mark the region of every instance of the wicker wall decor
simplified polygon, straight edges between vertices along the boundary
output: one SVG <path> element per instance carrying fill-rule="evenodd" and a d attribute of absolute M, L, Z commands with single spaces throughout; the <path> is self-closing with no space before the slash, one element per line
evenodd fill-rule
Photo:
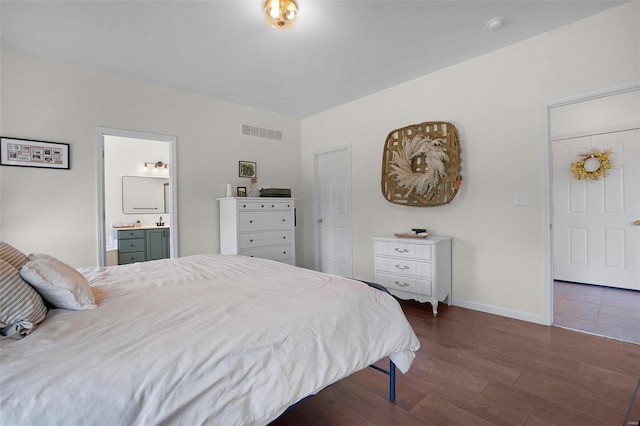
<path fill-rule="evenodd" d="M 456 195 L 462 181 L 461 170 L 461 153 L 458 134 L 454 125 L 447 122 L 425 122 L 394 130 L 387 136 L 383 153 L 381 187 L 383 196 L 389 201 L 396 204 L 417 207 L 436 206 L 450 203 Z"/>

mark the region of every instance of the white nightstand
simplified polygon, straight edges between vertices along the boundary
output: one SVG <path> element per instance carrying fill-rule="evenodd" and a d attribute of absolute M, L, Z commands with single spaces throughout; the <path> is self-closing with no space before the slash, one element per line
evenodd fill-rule
<path fill-rule="evenodd" d="M 433 316 L 437 315 L 438 302 L 447 302 L 451 307 L 451 237 L 445 236 L 430 236 L 426 238 L 398 238 L 394 236 L 383 236 L 374 238 L 375 268 L 375 281 L 384 286 L 395 296 L 401 299 L 413 299 L 423 303 L 428 302 L 432 304 Z"/>

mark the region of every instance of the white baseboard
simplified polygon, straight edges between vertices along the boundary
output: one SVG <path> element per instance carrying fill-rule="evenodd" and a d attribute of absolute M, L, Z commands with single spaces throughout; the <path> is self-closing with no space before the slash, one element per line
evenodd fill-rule
<path fill-rule="evenodd" d="M 452 305 L 483 312 L 502 316 L 525 321 L 545 325 L 551 325 L 543 320 L 543 315 L 537 315 L 522 311 L 515 310 L 497 306 L 480 303 L 472 301 L 455 298 L 452 298 Z"/>

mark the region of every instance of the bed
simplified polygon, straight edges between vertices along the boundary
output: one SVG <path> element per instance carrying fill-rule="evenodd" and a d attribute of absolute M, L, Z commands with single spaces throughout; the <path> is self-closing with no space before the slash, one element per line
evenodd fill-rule
<path fill-rule="evenodd" d="M 4 424 L 34 424 L 133 425 L 179 424 L 266 425 L 296 402 L 361 369 L 388 356 L 401 372 L 407 372 L 420 344 L 395 298 L 364 283 L 262 259 L 225 255 L 199 255 L 118 266 L 85 268 L 77 270 L 86 278 L 98 307 L 84 310 L 51 309 L 42 323 L 23 339 L 4 339 L 0 341 L 0 421 Z"/>

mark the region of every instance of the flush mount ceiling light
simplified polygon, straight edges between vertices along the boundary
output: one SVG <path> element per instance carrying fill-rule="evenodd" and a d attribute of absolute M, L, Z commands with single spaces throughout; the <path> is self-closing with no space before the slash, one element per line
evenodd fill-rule
<path fill-rule="evenodd" d="M 503 17 L 496 17 L 491 19 L 486 23 L 486 25 L 490 30 L 495 31 L 500 29 L 503 28 L 505 22 Z"/>
<path fill-rule="evenodd" d="M 264 17 L 268 24 L 274 28 L 281 29 L 290 29 L 295 25 L 298 19 L 298 6 L 295 0 L 266 0 L 264 6 Z"/>

